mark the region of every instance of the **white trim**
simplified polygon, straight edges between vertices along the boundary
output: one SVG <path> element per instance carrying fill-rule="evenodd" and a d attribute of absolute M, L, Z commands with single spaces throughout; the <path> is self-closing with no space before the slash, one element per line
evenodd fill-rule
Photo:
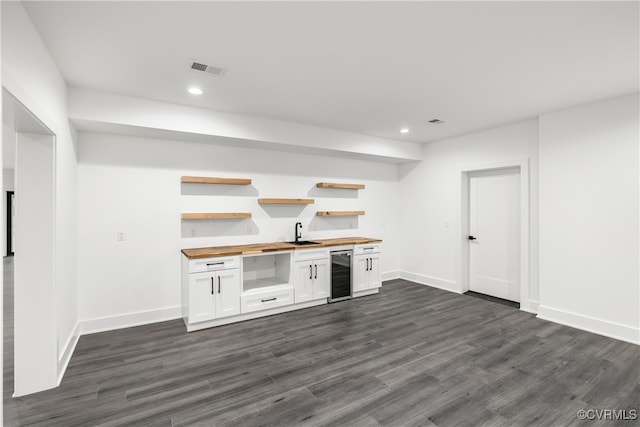
<path fill-rule="evenodd" d="M 539 303 L 538 301 L 529 301 L 529 305 L 528 309 L 523 308 L 521 304 L 521 310 L 534 314 L 536 314 L 538 313 Z"/>
<path fill-rule="evenodd" d="M 90 319 L 80 321 L 80 334 L 84 335 L 113 330 L 143 325 L 153 323 L 177 319 L 182 317 L 182 306 L 175 306 L 160 309 L 131 313 L 106 317 Z"/>
<path fill-rule="evenodd" d="M 538 318 L 549 321 L 576 328 L 589 332 L 624 341 L 640 345 L 640 329 L 608 321 L 561 310 L 542 305 L 538 307 Z"/>
<path fill-rule="evenodd" d="M 62 380 L 72 356 L 74 352 L 80 337 L 80 324 L 77 322 L 64 347 L 63 352 L 59 355 L 58 366 L 58 376 L 57 385 L 60 386 Z"/>
<path fill-rule="evenodd" d="M 401 271 L 399 270 L 391 270 L 393 271 L 383 272 L 381 276 L 381 280 L 384 282 L 385 281 L 401 278 Z"/>
<path fill-rule="evenodd" d="M 456 246 L 456 258 L 457 262 L 456 269 L 457 275 L 456 280 L 460 285 L 459 293 L 463 293 L 469 290 L 469 254 L 467 237 L 469 233 L 469 174 L 473 172 L 488 171 L 515 168 L 519 168 L 520 172 L 520 306 L 523 311 L 532 312 L 533 308 L 529 299 L 531 293 L 529 276 L 530 268 L 530 193 L 529 188 L 530 184 L 529 159 L 515 160 L 460 167 L 461 206 L 460 211 L 460 233 Z"/>
<path fill-rule="evenodd" d="M 259 318 L 312 307 L 327 304 L 327 298 L 284 306 L 242 314 L 191 324 L 187 324 L 185 320 L 186 332 L 191 332 L 209 328 Z"/>
<path fill-rule="evenodd" d="M 376 287 L 376 288 L 364 290 L 362 291 L 353 292 L 352 297 L 353 298 L 357 298 L 371 295 L 378 294 L 380 288 Z"/>
<path fill-rule="evenodd" d="M 400 274 L 400 278 L 413 282 L 456 293 L 460 294 L 463 293 L 460 288 L 458 284 L 454 281 L 409 272 L 401 271 Z"/>

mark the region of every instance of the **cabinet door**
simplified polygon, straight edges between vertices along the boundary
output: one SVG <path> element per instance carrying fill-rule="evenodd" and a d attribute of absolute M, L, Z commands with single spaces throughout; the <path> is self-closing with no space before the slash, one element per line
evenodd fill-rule
<path fill-rule="evenodd" d="M 295 303 L 298 303 L 311 300 L 313 296 L 312 294 L 313 290 L 313 277 L 314 269 L 313 267 L 314 261 L 305 261 L 303 262 L 296 262 L 294 268 L 295 268 L 294 279 L 294 297 Z"/>
<path fill-rule="evenodd" d="M 228 270 L 217 271 L 214 284 L 216 294 L 215 298 L 216 302 L 216 318 L 220 318 L 240 314 L 240 278 L 239 269 L 230 269 Z"/>
<path fill-rule="evenodd" d="M 189 292 L 188 323 L 194 323 L 214 319 L 215 317 L 215 279 L 216 273 L 212 272 L 189 274 Z"/>
<path fill-rule="evenodd" d="M 329 259 L 319 259 L 314 261 L 313 282 L 313 299 L 318 299 L 327 298 L 330 296 L 329 291 Z"/>
<path fill-rule="evenodd" d="M 361 291 L 369 289 L 368 277 L 369 275 L 368 266 L 369 268 L 369 256 L 363 255 L 353 256 L 353 292 Z"/>
<path fill-rule="evenodd" d="M 369 261 L 368 281 L 368 285 L 369 289 L 373 289 L 381 287 L 380 263 L 380 255 L 369 255 L 370 263 Z"/>

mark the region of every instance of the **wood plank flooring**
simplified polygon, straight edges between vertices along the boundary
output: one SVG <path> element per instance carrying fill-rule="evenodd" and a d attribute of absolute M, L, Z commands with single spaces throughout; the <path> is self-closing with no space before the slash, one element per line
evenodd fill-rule
<path fill-rule="evenodd" d="M 172 321 L 81 337 L 60 388 L 16 399 L 4 396 L 6 426 L 319 426 L 462 426 L 639 425 L 637 420 L 580 421 L 575 415 L 579 409 L 640 409 L 640 347 L 537 319 L 513 308 L 404 281 L 385 282 L 381 294 L 186 334 L 182 321 Z"/>

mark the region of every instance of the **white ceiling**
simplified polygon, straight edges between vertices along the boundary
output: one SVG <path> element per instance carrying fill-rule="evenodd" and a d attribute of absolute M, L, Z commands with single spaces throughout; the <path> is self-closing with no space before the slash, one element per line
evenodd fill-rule
<path fill-rule="evenodd" d="M 534 117 L 544 112 L 638 91 L 639 46 L 639 2 L 151 2 L 29 2 L 23 4 L 69 85 L 146 98 L 325 127 L 386 138 L 426 142 Z M 222 79 L 187 70 L 188 59 L 197 59 L 229 67 Z M 192 83 L 202 87 L 206 93 L 197 99 L 185 91 Z M 427 119 L 442 118 L 448 123 L 429 126 Z M 412 130 L 406 136 L 397 133 L 402 126 Z"/>

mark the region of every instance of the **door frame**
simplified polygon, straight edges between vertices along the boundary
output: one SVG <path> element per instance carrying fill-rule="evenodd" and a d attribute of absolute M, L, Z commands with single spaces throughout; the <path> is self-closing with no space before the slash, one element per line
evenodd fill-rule
<path fill-rule="evenodd" d="M 529 166 L 529 159 L 523 159 L 462 167 L 460 171 L 461 193 L 460 226 L 460 231 L 457 248 L 459 264 L 456 269 L 461 293 L 469 291 L 470 269 L 468 236 L 470 231 L 470 217 L 469 213 L 470 203 L 470 186 L 469 182 L 471 174 L 477 172 L 498 171 L 504 169 L 519 169 L 520 181 L 520 301 L 520 310 L 532 312 L 530 301 L 530 200 L 529 183 L 530 179 Z"/>

